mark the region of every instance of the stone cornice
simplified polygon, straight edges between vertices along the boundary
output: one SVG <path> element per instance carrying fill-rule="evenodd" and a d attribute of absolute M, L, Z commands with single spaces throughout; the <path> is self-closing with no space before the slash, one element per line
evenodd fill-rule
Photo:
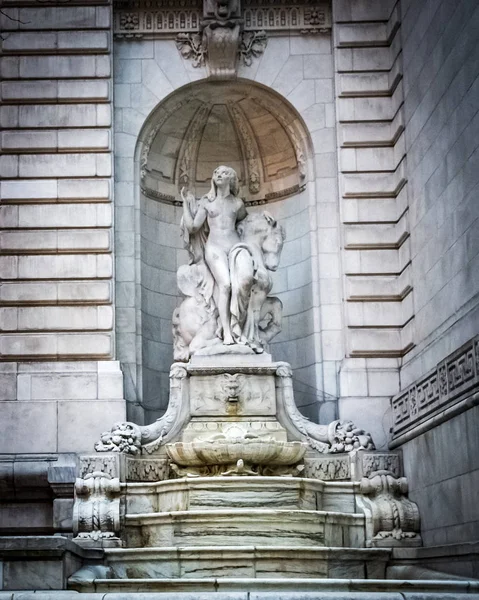
<path fill-rule="evenodd" d="M 177 2 L 170 0 L 151 0 L 147 2 L 139 0 L 114 0 L 114 35 L 118 38 L 132 39 L 137 38 L 174 38 L 180 33 L 195 33 L 201 30 L 203 19 L 203 2 L 196 0 L 184 0 Z M 268 36 L 285 33 L 302 34 L 314 34 L 331 30 L 331 11 L 329 2 L 308 0 L 302 2 L 262 0 L 246 0 L 243 4 L 241 17 L 243 31 L 265 31 Z"/>

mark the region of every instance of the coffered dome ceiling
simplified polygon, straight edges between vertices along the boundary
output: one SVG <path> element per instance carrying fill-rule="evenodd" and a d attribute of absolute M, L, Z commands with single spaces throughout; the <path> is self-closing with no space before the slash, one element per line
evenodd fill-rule
<path fill-rule="evenodd" d="M 169 97 L 152 115 L 142 133 L 141 172 L 143 194 L 158 200 L 177 203 L 180 188 L 185 186 L 199 196 L 209 191 L 212 171 L 220 164 L 231 166 L 237 171 L 241 186 L 241 194 L 249 204 L 274 200 L 297 193 L 305 183 L 306 167 L 306 135 L 295 111 L 276 95 L 256 85 L 238 82 L 218 83 L 207 82 L 188 86 Z"/>

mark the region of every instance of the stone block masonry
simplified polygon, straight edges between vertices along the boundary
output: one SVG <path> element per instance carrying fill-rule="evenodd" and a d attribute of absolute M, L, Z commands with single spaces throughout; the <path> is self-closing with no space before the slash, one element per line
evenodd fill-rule
<path fill-rule="evenodd" d="M 13 0 L 2 4 L 3 54 L 1 58 L 0 159 L 1 190 L 0 273 L 2 280 L 0 295 L 1 346 L 2 414 L 12 426 L 3 438 L 1 452 L 53 452 L 90 450 L 100 431 L 113 419 L 124 418 L 122 375 L 114 358 L 114 339 L 112 225 L 111 10 L 111 2 L 101 0 L 70 5 L 20 2 Z M 39 428 L 43 431 L 33 442 L 24 430 Z M 23 429 L 15 425 L 20 420 L 24 422 Z"/>
<path fill-rule="evenodd" d="M 400 3 L 393 0 L 365 2 L 340 0 L 333 3 L 333 29 L 335 42 L 336 104 L 339 160 L 338 169 L 340 203 L 346 357 L 341 367 L 340 380 L 341 391 L 340 414 L 342 418 L 352 418 L 359 400 L 370 418 L 381 422 L 374 434 L 378 446 L 387 443 L 390 418 L 389 396 L 398 392 L 400 363 L 413 346 L 414 303 L 411 278 L 408 192 L 403 107 L 401 30 Z"/>
<path fill-rule="evenodd" d="M 338 134 L 340 187 L 343 230 L 346 315 L 348 330 L 347 354 L 352 357 L 373 358 L 379 357 L 392 358 L 404 356 L 412 346 L 411 321 L 414 312 L 411 298 L 409 237 L 405 147 L 402 108 L 403 102 L 399 3 L 388 1 L 360 5 L 354 8 L 351 2 L 335 2 L 336 49 Z"/>

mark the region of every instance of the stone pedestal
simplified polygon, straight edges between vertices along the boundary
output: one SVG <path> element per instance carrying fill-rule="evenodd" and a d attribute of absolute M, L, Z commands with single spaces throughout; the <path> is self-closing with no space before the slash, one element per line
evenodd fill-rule
<path fill-rule="evenodd" d="M 79 545 L 105 548 L 106 578 L 117 580 L 127 591 L 130 580 L 149 582 L 162 578 L 170 580 L 215 577 L 351 578 L 358 577 L 385 578 L 392 545 L 420 545 L 418 511 L 407 498 L 407 483 L 401 476 L 400 455 L 376 452 L 370 436 L 350 423 L 337 421 L 325 426 L 312 423 L 300 414 L 294 403 L 291 367 L 286 363 L 273 362 L 268 354 L 220 354 L 194 357 L 189 363 L 174 363 L 170 373 L 170 404 L 164 416 L 146 428 L 122 422 L 103 435 L 96 455 L 81 457 L 80 476 L 75 484 L 76 496 L 74 527 Z M 94 590 L 79 571 L 72 580 L 72 586 L 83 591 Z"/>

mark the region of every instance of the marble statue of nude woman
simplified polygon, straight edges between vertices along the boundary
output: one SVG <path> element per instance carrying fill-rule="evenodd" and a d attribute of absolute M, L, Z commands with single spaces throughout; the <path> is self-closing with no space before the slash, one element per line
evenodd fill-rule
<path fill-rule="evenodd" d="M 238 180 L 236 172 L 231 167 L 219 166 L 213 171 L 211 190 L 197 202 L 192 194 L 184 195 L 184 189 L 180 190 L 183 201 L 183 223 L 188 233 L 192 238 L 201 236 L 199 254 L 204 253 L 204 259 L 213 277 L 215 285 L 215 301 L 218 311 L 220 327 L 222 331 L 218 331 L 218 337 L 221 337 L 224 345 L 231 345 L 235 343 L 231 329 L 231 316 L 230 312 L 231 294 L 231 279 L 228 261 L 228 255 L 233 246 L 239 243 L 240 239 L 236 227 L 247 215 L 243 201 L 238 195 Z M 193 246 L 192 253 L 195 253 L 193 240 L 189 246 Z"/>

